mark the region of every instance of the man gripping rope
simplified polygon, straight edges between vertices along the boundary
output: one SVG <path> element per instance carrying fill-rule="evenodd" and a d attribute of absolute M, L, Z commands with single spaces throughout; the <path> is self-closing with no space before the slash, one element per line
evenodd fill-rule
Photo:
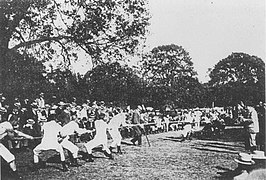
<path fill-rule="evenodd" d="M 81 134 L 89 133 L 93 132 L 92 130 L 88 130 L 80 128 L 79 127 L 77 122 L 78 120 L 78 118 L 74 118 L 74 119 L 62 127 L 60 134 L 61 140 L 59 141 L 62 146 L 70 152 L 69 155 L 69 156 L 71 163 L 70 165 L 74 167 L 76 167 L 80 166 L 77 161 L 78 154 L 79 148 L 69 140 L 70 136 L 70 135 L 74 135 L 74 133 Z"/>
<path fill-rule="evenodd" d="M 12 139 L 15 133 L 16 134 L 19 136 L 21 136 L 28 139 L 33 139 L 33 137 L 16 130 L 13 130 L 13 128 L 11 124 L 9 122 L 5 121 L 5 122 L 0 123 L 0 155 L 9 165 L 12 171 L 10 175 L 16 179 L 20 179 L 20 178 L 17 172 L 15 161 L 15 157 L 1 142 L 6 136 Z"/>
<path fill-rule="evenodd" d="M 121 143 L 122 137 L 119 131 L 119 127 L 121 126 L 125 126 L 126 124 L 126 117 L 125 113 L 123 113 L 121 109 L 117 109 L 117 114 L 112 118 L 108 124 L 108 130 L 113 140 L 113 141 L 110 146 L 110 151 L 116 147 L 117 147 L 117 153 L 122 154 L 121 147 Z"/>
<path fill-rule="evenodd" d="M 64 151 L 62 145 L 58 143 L 59 132 L 61 131 L 62 127 L 62 126 L 57 123 L 55 119 L 56 118 L 50 118 L 52 119 L 47 121 L 42 127 L 43 137 L 41 143 L 34 148 L 33 150 L 34 156 L 34 165 L 33 170 L 37 170 L 43 165 L 39 163 L 39 156 L 41 152 L 41 151 L 48 150 L 55 150 L 60 153 L 60 157 L 63 169 L 64 172 L 68 171 L 68 169 L 65 162 L 65 158 Z"/>
<path fill-rule="evenodd" d="M 106 121 L 109 120 L 105 117 L 107 117 L 106 112 L 103 111 L 105 110 L 98 110 L 98 112 L 96 112 L 96 116 L 95 125 L 96 133 L 93 139 L 90 141 L 84 144 L 84 145 L 86 148 L 88 154 L 87 155 L 86 160 L 87 162 L 91 162 L 95 161 L 92 158 L 92 149 L 96 147 L 101 145 L 104 152 L 106 156 L 113 160 L 113 156 L 112 156 L 111 152 L 107 146 L 107 132 L 108 126 Z"/>

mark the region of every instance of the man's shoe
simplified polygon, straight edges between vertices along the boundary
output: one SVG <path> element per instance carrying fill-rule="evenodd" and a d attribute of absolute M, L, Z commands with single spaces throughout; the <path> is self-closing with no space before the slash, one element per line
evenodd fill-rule
<path fill-rule="evenodd" d="M 110 145 L 109 149 L 112 154 L 112 150 L 115 148 L 111 146 Z"/>
<path fill-rule="evenodd" d="M 108 156 L 110 160 L 114 160 L 114 158 L 112 154 L 108 154 Z"/>
<path fill-rule="evenodd" d="M 104 152 L 105 156 L 112 160 L 114 159 L 111 152 L 109 155 L 105 150 Z"/>
<path fill-rule="evenodd" d="M 132 142 L 134 146 L 136 146 L 135 142 L 132 138 L 131 142 Z"/>
<path fill-rule="evenodd" d="M 38 171 L 40 168 L 40 164 L 38 163 L 33 163 L 33 165 L 31 169 L 33 169 L 31 170 L 35 172 Z"/>
<path fill-rule="evenodd" d="M 82 165 L 78 164 L 77 158 L 76 158 L 72 160 L 74 161 L 70 163 L 70 166 L 73 167 L 80 167 Z"/>
<path fill-rule="evenodd" d="M 46 168 L 46 162 L 41 160 L 39 163 L 39 167 L 42 168 Z"/>
<path fill-rule="evenodd" d="M 123 154 L 121 150 L 121 146 L 117 146 L 117 153 L 119 154 Z"/>
<path fill-rule="evenodd" d="M 86 154 L 85 159 L 86 162 L 94 162 L 94 160 L 92 158 L 92 154 Z"/>
<path fill-rule="evenodd" d="M 62 167 L 63 167 L 62 171 L 65 172 L 69 171 L 68 167 L 66 166 L 66 162 L 64 161 L 62 161 Z"/>
<path fill-rule="evenodd" d="M 21 175 L 20 177 L 17 171 L 12 171 L 10 175 L 11 175 L 11 178 L 17 180 L 22 179 Z"/>

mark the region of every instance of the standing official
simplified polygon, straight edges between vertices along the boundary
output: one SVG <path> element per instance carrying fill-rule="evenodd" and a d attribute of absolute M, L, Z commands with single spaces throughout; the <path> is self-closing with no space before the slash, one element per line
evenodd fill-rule
<path fill-rule="evenodd" d="M 246 137 L 245 146 L 246 150 L 250 150 L 252 154 L 255 150 L 257 150 L 256 138 L 256 134 L 259 133 L 259 123 L 257 111 L 253 107 L 249 106 L 245 106 L 243 102 L 242 102 L 238 104 L 238 110 L 244 112 L 244 116 L 243 120 L 244 126 L 246 133 Z"/>
<path fill-rule="evenodd" d="M 137 140 L 139 147 L 142 143 L 142 135 L 141 128 L 139 124 L 141 123 L 141 116 L 138 108 L 136 107 L 134 107 L 133 113 L 131 119 L 131 124 L 135 125 L 134 124 L 136 125 L 134 126 L 132 126 L 132 127 L 134 131 L 134 136 L 132 140 L 130 141 L 135 145 L 137 144 L 135 144 Z"/>

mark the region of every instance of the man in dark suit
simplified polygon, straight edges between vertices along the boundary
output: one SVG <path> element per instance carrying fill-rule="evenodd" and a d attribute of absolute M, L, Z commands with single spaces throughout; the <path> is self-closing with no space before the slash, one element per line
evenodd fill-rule
<path fill-rule="evenodd" d="M 142 133 L 141 128 L 139 124 L 141 123 L 141 118 L 139 110 L 137 106 L 133 106 L 133 113 L 131 118 L 131 122 L 132 124 L 136 124 L 136 126 L 132 126 L 132 127 L 134 131 L 134 135 L 132 140 L 130 141 L 135 145 L 137 144 L 135 144 L 137 140 L 139 147 L 142 143 Z"/>

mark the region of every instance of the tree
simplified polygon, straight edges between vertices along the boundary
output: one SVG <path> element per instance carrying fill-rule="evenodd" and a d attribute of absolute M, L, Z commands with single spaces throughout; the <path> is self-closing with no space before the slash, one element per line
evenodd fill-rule
<path fill-rule="evenodd" d="M 145 55 L 144 56 L 142 61 L 143 75 L 144 77 L 150 84 L 164 86 L 171 86 L 174 81 L 179 78 L 186 76 L 194 77 L 196 74 L 193 67 L 193 62 L 192 62 L 188 52 L 187 52 L 180 46 L 178 46 L 173 44 L 171 45 L 159 46 L 155 48 L 153 48 L 151 52 Z"/>
<path fill-rule="evenodd" d="M 49 97 L 52 97 L 54 95 L 61 99 L 65 99 L 72 100 L 70 99 L 78 94 L 75 92 L 79 92 L 79 90 L 77 88 L 79 84 L 78 79 L 78 77 L 69 70 L 62 69 L 52 69 L 51 72 L 47 73 L 46 79 L 49 81 L 49 85 L 47 87 L 46 94 L 49 94 Z"/>
<path fill-rule="evenodd" d="M 188 98 L 195 92 L 195 88 L 199 88 L 200 84 L 195 76 L 197 74 L 193 67 L 193 62 L 192 62 L 188 52 L 183 49 L 183 47 L 172 44 L 172 45 L 159 46 L 155 48 L 154 47 L 150 53 L 144 55 L 143 59 L 141 62 L 143 71 L 143 75 L 144 79 L 148 82 L 148 90 L 150 91 L 149 95 L 152 100 L 155 107 L 162 105 L 164 106 L 164 103 L 171 101 L 176 105 L 181 106 L 192 106 L 197 104 L 194 98 Z"/>
<path fill-rule="evenodd" d="M 10 56 L 10 60 L 7 63 L 5 67 L 6 71 L 5 81 L 9 83 L 7 83 L 5 89 L 5 96 L 11 97 L 8 99 L 13 99 L 14 97 L 27 98 L 36 98 L 36 96 L 41 92 L 45 92 L 43 91 L 47 90 L 47 86 L 49 83 L 45 77 L 45 68 L 42 63 L 38 61 L 33 57 L 31 57 L 27 55 L 22 55 L 18 53 L 14 53 Z"/>
<path fill-rule="evenodd" d="M 232 54 L 218 62 L 210 73 L 210 79 L 209 83 L 211 88 L 213 88 L 214 95 L 216 103 L 220 105 L 233 105 L 242 100 L 250 104 L 255 104 L 259 102 L 265 100 L 265 63 L 260 58 L 243 53 L 232 53 Z"/>
<path fill-rule="evenodd" d="M 112 63 L 108 63 L 97 66 L 90 71 L 88 71 L 84 77 L 87 85 L 86 89 L 87 89 L 91 100 L 103 100 L 108 102 L 112 102 L 118 104 L 138 104 L 138 103 L 142 97 L 142 93 L 141 92 L 142 88 L 141 84 L 141 80 L 131 68 L 126 65 L 122 66 L 117 62 Z"/>
<path fill-rule="evenodd" d="M 60 3 L 55 0 L 4 0 L 0 2 L 0 69 L 0 87 L 5 87 L 5 79 L 6 73 L 5 68 L 7 63 L 10 59 L 12 52 L 16 52 L 29 54 L 42 61 L 55 60 L 62 60 L 65 66 L 69 65 L 71 61 L 78 58 L 77 52 L 81 51 L 88 54 L 92 57 L 94 66 L 107 58 L 109 60 L 113 58 L 120 61 L 124 55 L 136 53 L 135 52 L 139 44 L 145 37 L 147 30 L 148 22 L 150 18 L 146 8 L 145 0 L 98 0 L 86 1 L 66 0 Z"/>

